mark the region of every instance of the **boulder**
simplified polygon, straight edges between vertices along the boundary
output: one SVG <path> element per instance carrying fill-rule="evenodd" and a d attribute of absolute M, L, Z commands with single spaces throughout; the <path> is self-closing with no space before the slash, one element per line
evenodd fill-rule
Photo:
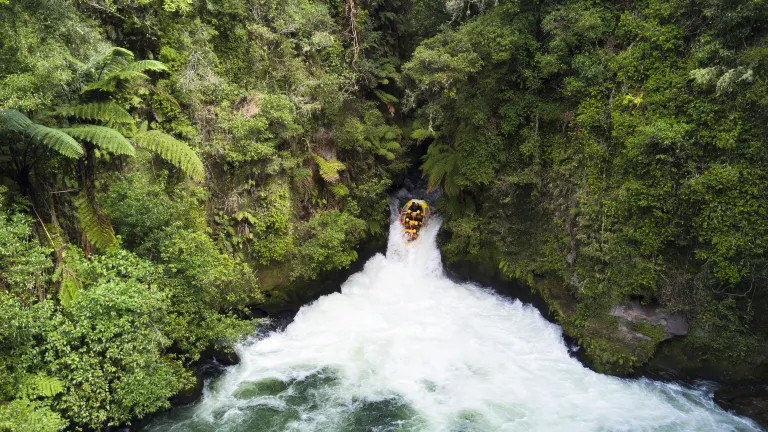
<path fill-rule="evenodd" d="M 644 306 L 635 300 L 626 305 L 614 305 L 610 314 L 626 324 L 643 325 L 643 324 L 650 325 L 660 328 L 663 333 L 660 340 L 665 340 L 677 336 L 683 336 L 688 334 L 689 330 L 689 324 L 687 318 L 681 314 L 674 314 L 663 308 L 651 306 Z"/>
<path fill-rule="evenodd" d="M 194 384 L 190 387 L 178 393 L 172 400 L 172 406 L 178 406 L 187 405 L 196 402 L 202 395 L 204 387 L 204 378 L 200 371 L 196 371 Z"/>
<path fill-rule="evenodd" d="M 742 384 L 724 387 L 715 391 L 714 396 L 715 402 L 723 408 L 734 413 L 751 418 L 764 426 L 768 427 L 768 384 Z"/>

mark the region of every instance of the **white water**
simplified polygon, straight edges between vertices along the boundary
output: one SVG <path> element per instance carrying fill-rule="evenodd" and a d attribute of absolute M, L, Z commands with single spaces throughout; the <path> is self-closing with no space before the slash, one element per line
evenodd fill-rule
<path fill-rule="evenodd" d="M 624 380 L 594 373 L 569 356 L 559 327 L 546 321 L 535 308 L 501 298 L 469 284 L 456 284 L 444 276 L 435 238 L 440 221 L 434 220 L 417 241 L 407 246 L 402 240 L 402 228 L 393 223 L 386 257 L 378 254 L 342 285 L 342 292 L 326 296 L 302 308 L 284 332 L 276 332 L 238 347 L 241 361 L 206 390 L 203 400 L 195 406 L 178 410 L 150 425 L 150 430 L 195 431 L 651 431 L 748 431 L 760 429 L 749 421 L 724 412 L 714 405 L 707 391 L 645 380 Z"/>

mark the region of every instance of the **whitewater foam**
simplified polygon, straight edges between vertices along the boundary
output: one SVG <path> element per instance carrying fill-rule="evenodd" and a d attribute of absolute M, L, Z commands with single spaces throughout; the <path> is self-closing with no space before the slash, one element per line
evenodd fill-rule
<path fill-rule="evenodd" d="M 202 402 L 169 414 L 150 425 L 149 430 L 198 431 L 642 431 L 758 431 L 756 424 L 722 411 L 712 401 L 709 390 L 643 380 L 625 380 L 594 373 L 569 356 L 559 327 L 545 320 L 536 309 L 516 301 L 505 300 L 478 286 L 454 283 L 444 275 L 435 239 L 440 220 L 434 219 L 415 243 L 404 243 L 402 229 L 396 222 L 391 225 L 387 255 L 376 255 L 342 285 L 341 292 L 325 296 L 302 308 L 287 329 L 248 342 L 237 348 L 242 362 L 206 388 Z"/>

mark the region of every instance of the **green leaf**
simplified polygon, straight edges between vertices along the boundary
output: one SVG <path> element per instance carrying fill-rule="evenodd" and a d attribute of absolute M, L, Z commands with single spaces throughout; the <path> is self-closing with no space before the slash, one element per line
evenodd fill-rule
<path fill-rule="evenodd" d="M 32 124 L 24 131 L 36 142 L 42 144 L 56 151 L 65 156 L 72 158 L 78 158 L 84 156 L 84 151 L 81 145 L 69 135 L 60 130 L 51 128 L 38 124 Z"/>
<path fill-rule="evenodd" d="M 38 374 L 36 375 L 27 375 L 24 377 L 21 385 L 22 386 L 21 395 L 29 400 L 38 396 L 52 397 L 64 391 L 64 383 L 59 379 L 42 374 Z"/>
<path fill-rule="evenodd" d="M 152 130 L 137 134 L 133 139 L 138 146 L 154 152 L 173 165 L 179 168 L 194 180 L 201 181 L 205 179 L 205 170 L 202 162 L 194 151 L 184 143 L 163 132 Z"/>
<path fill-rule="evenodd" d="M 7 109 L 0 109 L 0 127 L 9 130 L 21 133 L 34 123 L 25 115 L 19 111 Z"/>
<path fill-rule="evenodd" d="M 419 140 L 421 140 L 429 137 L 433 134 L 427 129 L 415 129 L 411 134 L 411 138 Z"/>
<path fill-rule="evenodd" d="M 129 124 L 133 123 L 133 118 L 127 111 L 117 104 L 113 102 L 97 102 L 93 103 L 84 104 L 60 107 L 54 114 L 65 117 L 74 117 L 79 119 L 103 122 L 108 125 L 123 124 Z"/>
<path fill-rule="evenodd" d="M 106 249 L 113 245 L 116 241 L 114 231 L 107 217 L 98 208 L 93 200 L 84 193 L 80 193 L 73 201 L 76 208 L 76 214 L 80 224 L 80 228 L 94 246 L 101 249 Z"/>
<path fill-rule="evenodd" d="M 62 278 L 59 293 L 59 299 L 63 307 L 67 308 L 77 297 L 82 287 L 81 282 L 70 272 L 66 272 Z"/>
<path fill-rule="evenodd" d="M 314 154 L 314 158 L 317 163 L 320 175 L 326 182 L 330 183 L 334 183 L 340 179 L 339 171 L 343 170 L 347 167 L 340 161 L 336 160 L 327 160 Z"/>
<path fill-rule="evenodd" d="M 122 69 L 122 71 L 131 72 L 143 72 L 149 70 L 158 72 L 163 71 L 168 71 L 167 67 L 161 62 L 154 60 L 143 60 L 134 62 Z"/>
<path fill-rule="evenodd" d="M 388 103 L 386 102 L 395 103 L 399 101 L 395 96 L 394 96 L 383 91 L 376 89 L 372 90 L 376 96 L 383 102 Z"/>
<path fill-rule="evenodd" d="M 120 132 L 108 127 L 93 125 L 76 125 L 70 128 L 61 129 L 66 133 L 76 138 L 88 141 L 96 145 L 102 149 L 115 154 L 135 156 L 135 149 L 128 140 Z"/>
<path fill-rule="evenodd" d="M 394 141 L 388 141 L 390 142 L 386 142 L 380 147 L 382 148 L 389 151 L 395 151 L 400 149 L 400 145 L 398 142 Z"/>

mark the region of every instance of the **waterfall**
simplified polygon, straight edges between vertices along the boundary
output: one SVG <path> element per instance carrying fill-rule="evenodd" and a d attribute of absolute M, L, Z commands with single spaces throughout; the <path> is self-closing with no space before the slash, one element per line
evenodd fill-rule
<path fill-rule="evenodd" d="M 303 306 L 287 329 L 259 337 L 237 347 L 242 362 L 208 384 L 202 400 L 195 405 L 176 409 L 152 422 L 146 431 L 623 431 L 760 431 L 753 422 L 722 411 L 713 402 L 709 390 L 647 380 L 626 380 L 594 373 L 569 356 L 560 327 L 545 320 L 535 308 L 497 295 L 476 285 L 455 283 L 445 276 L 435 238 L 441 221 L 435 217 L 414 243 L 404 243 L 402 229 L 393 218 L 386 255 L 377 254 L 343 284 L 340 291 Z"/>

